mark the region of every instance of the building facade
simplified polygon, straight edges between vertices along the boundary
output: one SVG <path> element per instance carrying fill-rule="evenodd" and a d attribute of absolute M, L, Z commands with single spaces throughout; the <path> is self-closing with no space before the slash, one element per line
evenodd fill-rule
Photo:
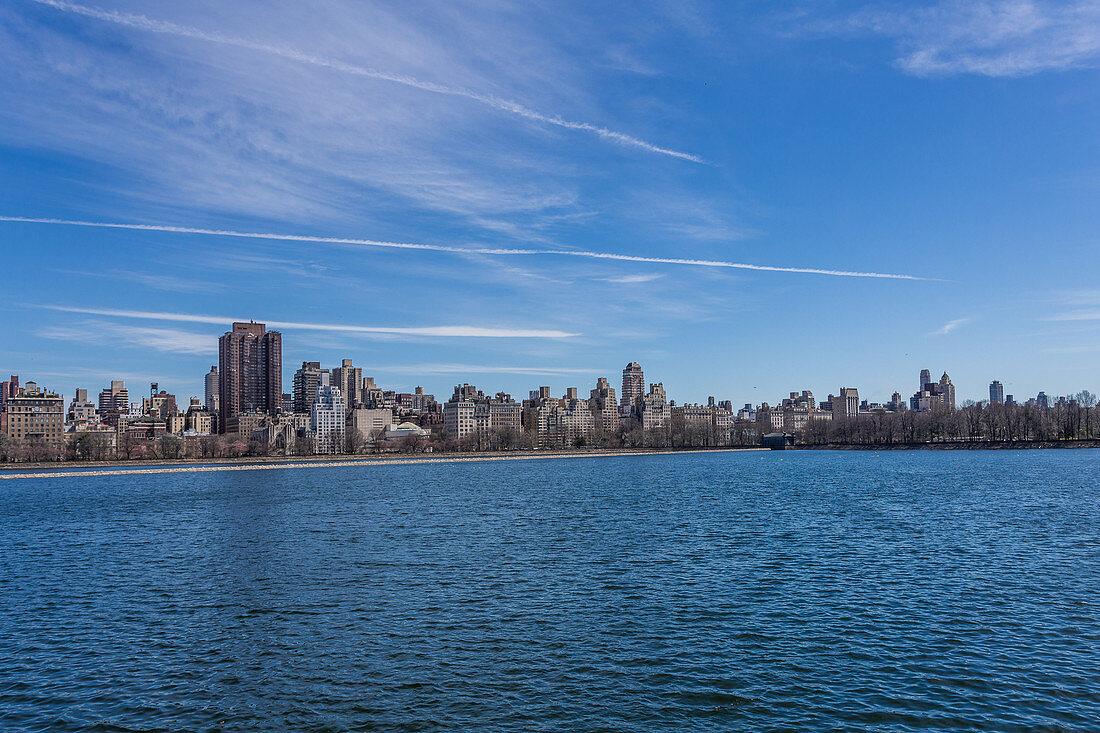
<path fill-rule="evenodd" d="M 342 359 L 341 366 L 332 369 L 332 384 L 339 389 L 344 397 L 348 409 L 363 404 L 362 391 L 363 387 L 362 383 L 363 377 L 362 368 L 353 366 L 352 359 Z"/>
<path fill-rule="evenodd" d="M 314 452 L 320 454 L 334 454 L 343 452 L 346 420 L 346 406 L 340 390 L 330 384 L 330 374 L 324 373 L 318 386 L 316 397 L 311 407 L 311 416 L 310 427 L 314 437 Z"/>
<path fill-rule="evenodd" d="M 236 323 L 219 340 L 219 407 L 218 418 L 219 431 L 228 432 L 232 418 L 247 412 L 275 414 L 281 409 L 282 377 L 282 349 L 281 334 L 277 331 L 267 331 L 264 323 Z"/>
<path fill-rule="evenodd" d="M 64 434 L 64 407 L 62 397 L 56 393 L 40 388 L 32 381 L 19 388 L 17 378 L 13 377 L 3 400 L 1 425 L 4 433 L 14 440 L 22 441 L 39 440 L 55 447 L 61 447 Z"/>
<path fill-rule="evenodd" d="M 989 387 L 989 400 L 990 404 L 1004 404 L 1004 392 L 1002 383 L 997 380 L 993 380 Z"/>
<path fill-rule="evenodd" d="M 616 400 L 616 392 L 610 385 L 608 379 L 601 377 L 597 379 L 595 388 L 591 390 L 588 402 L 595 421 L 595 428 L 597 432 L 610 433 L 618 431 L 620 424 L 619 406 Z"/>
<path fill-rule="evenodd" d="M 98 399 L 98 410 L 101 421 L 113 427 L 118 425 L 120 417 L 128 415 L 130 411 L 129 394 L 123 380 L 112 380 L 110 387 L 100 391 Z"/>
<path fill-rule="evenodd" d="M 212 365 L 209 372 L 205 376 L 205 382 L 204 405 L 207 411 L 213 413 L 217 413 L 218 409 L 220 389 L 220 379 L 217 366 Z"/>
<path fill-rule="evenodd" d="M 388 408 L 370 408 L 359 406 L 347 411 L 347 430 L 356 431 L 365 443 L 371 443 L 384 433 L 386 427 L 394 422 L 394 411 Z"/>
<path fill-rule="evenodd" d="M 671 421 L 671 411 L 662 382 L 650 385 L 649 392 L 635 401 L 636 407 L 636 413 L 640 418 L 642 429 L 646 431 L 669 428 Z"/>
<path fill-rule="evenodd" d="M 308 362 L 304 361 L 293 377 L 292 389 L 294 412 L 298 413 L 309 414 L 313 403 L 318 395 L 317 389 L 322 384 L 322 375 L 329 378 L 330 372 L 326 369 L 322 369 L 319 362 Z"/>
<path fill-rule="evenodd" d="M 857 388 L 850 388 L 844 387 L 840 389 L 840 395 L 831 399 L 832 414 L 834 419 L 856 417 L 859 413 L 859 408 L 860 402 Z"/>
<path fill-rule="evenodd" d="M 453 395 L 443 407 L 444 425 L 449 437 L 461 439 L 475 433 L 488 433 L 492 431 L 508 429 L 518 431 L 522 430 L 522 406 L 505 393 L 499 393 L 491 398 L 486 396 L 473 385 L 463 384 L 455 387 Z"/>
<path fill-rule="evenodd" d="M 638 362 L 629 362 L 622 372 L 622 386 L 620 406 L 623 415 L 628 416 L 635 413 L 639 400 L 645 396 L 645 380 L 642 368 Z"/>
<path fill-rule="evenodd" d="M 86 388 L 76 388 L 74 397 L 68 408 L 67 419 L 69 423 L 78 423 L 87 424 L 99 422 L 99 416 L 96 404 L 92 402 L 88 399 L 88 393 Z"/>

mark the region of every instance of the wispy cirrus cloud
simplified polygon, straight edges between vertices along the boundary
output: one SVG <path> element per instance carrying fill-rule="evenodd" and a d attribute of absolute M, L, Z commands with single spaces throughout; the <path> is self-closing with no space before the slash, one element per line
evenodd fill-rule
<path fill-rule="evenodd" d="M 43 329 L 40 335 L 53 340 L 102 344 L 105 339 L 117 344 L 124 344 L 151 349 L 162 352 L 198 355 L 209 355 L 216 354 L 216 342 L 212 340 L 209 334 L 197 333 L 174 329 L 128 326 L 102 321 L 89 321 L 76 326 L 51 326 Z"/>
<path fill-rule="evenodd" d="M 410 375 L 447 374 L 497 374 L 545 376 L 591 375 L 601 371 L 593 369 L 547 366 L 494 366 L 453 363 L 419 364 L 387 366 L 370 366 L 366 367 L 371 373 Z"/>
<path fill-rule="evenodd" d="M 390 327 L 341 324 L 327 324 L 265 320 L 267 327 L 274 329 L 333 332 L 355 334 L 422 337 L 491 338 L 539 338 L 562 339 L 581 335 L 559 330 L 469 326 Z M 42 305 L 37 307 L 53 311 L 120 318 L 206 324 L 225 326 L 235 321 L 246 320 L 238 317 L 163 312 Z"/>
<path fill-rule="evenodd" d="M 205 235 L 330 245 L 344 245 L 438 252 L 466 255 L 526 256 L 534 255 L 572 257 L 629 262 L 678 265 L 697 267 L 735 269 L 784 273 L 795 273 L 844 277 L 902 280 L 927 280 L 934 279 L 904 274 L 763 265 L 717 260 L 655 257 L 583 250 L 526 249 L 481 247 L 470 248 L 407 242 L 391 242 L 363 239 L 250 232 L 161 225 L 113 223 L 26 217 L 0 216 L 0 222 L 58 225 Z"/>
<path fill-rule="evenodd" d="M 1072 322 L 1095 321 L 1100 320 L 1100 310 L 1077 310 L 1056 314 L 1048 317 L 1043 320 L 1058 322 Z"/>
<path fill-rule="evenodd" d="M 467 99 L 508 114 L 570 130 L 592 133 L 601 138 L 626 146 L 697 163 L 705 162 L 699 156 L 652 144 L 633 136 L 590 123 L 565 120 L 562 116 L 542 113 L 517 102 L 470 90 L 446 86 L 407 75 L 384 71 L 312 54 L 289 48 L 149 18 L 145 16 L 95 8 L 61 0 L 32 0 L 37 3 L 62 11 L 145 31 L 227 45 L 280 57 L 295 62 L 328 69 L 342 73 L 385 81 L 432 93 Z"/>
<path fill-rule="evenodd" d="M 952 332 L 958 328 L 972 321 L 972 318 L 959 318 L 949 321 L 939 328 L 931 332 L 929 335 L 946 335 Z"/>
<path fill-rule="evenodd" d="M 653 273 L 649 274 L 640 274 L 617 276 L 613 277 L 597 278 L 604 282 L 619 284 L 640 284 L 654 281 L 663 277 L 663 275 Z"/>
<path fill-rule="evenodd" d="M 847 34 L 873 34 L 896 39 L 898 52 L 897 66 L 908 73 L 920 76 L 975 74 L 993 77 L 1017 77 L 1043 72 L 1095 66 L 1100 60 L 1100 5 L 1093 0 L 1058 2 L 1039 0 L 948 0 L 930 5 L 903 4 L 869 7 L 842 20 L 821 22 L 819 29 Z"/>

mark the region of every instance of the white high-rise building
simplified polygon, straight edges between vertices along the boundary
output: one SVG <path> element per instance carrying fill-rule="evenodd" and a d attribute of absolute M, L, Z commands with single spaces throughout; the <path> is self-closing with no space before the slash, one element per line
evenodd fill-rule
<path fill-rule="evenodd" d="M 329 454 L 342 453 L 344 446 L 346 405 L 339 388 L 330 385 L 330 374 L 321 372 L 315 399 L 311 407 L 311 429 L 314 435 L 315 452 L 319 454 Z"/>

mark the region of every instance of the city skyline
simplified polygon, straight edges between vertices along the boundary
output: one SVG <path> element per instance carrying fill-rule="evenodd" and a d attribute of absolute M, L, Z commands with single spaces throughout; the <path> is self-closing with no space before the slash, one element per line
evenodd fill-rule
<path fill-rule="evenodd" d="M 1086 6 L 1042 3 L 866 7 L 843 3 L 793 12 L 718 3 L 641 7 L 628 16 L 582 4 L 514 11 L 480 4 L 427 8 L 336 2 L 320 9 L 200 2 L 152 9 L 132 0 L 96 5 L 45 0 L 16 0 L 0 9 L 0 133 L 0 237 L 12 265 L 0 277 L 0 368 L 60 390 L 160 381 L 179 395 L 204 395 L 203 373 L 218 359 L 210 341 L 226 323 L 255 317 L 288 335 L 282 384 L 302 359 L 334 365 L 349 355 L 381 384 L 444 394 L 459 380 L 523 395 L 532 383 L 586 387 L 636 358 L 678 398 L 697 402 L 711 395 L 754 404 L 805 388 L 824 395 L 848 384 L 883 402 L 928 364 L 946 365 L 962 401 L 986 399 L 992 378 L 1017 397 L 1095 390 L 1100 297 L 1087 263 L 1095 248 L 1095 171 L 1100 169 L 1096 44 L 1077 42 L 1100 32 L 1100 18 Z"/>
<path fill-rule="evenodd" d="M 282 355 L 283 333 L 270 328 L 270 324 L 251 319 L 246 322 L 233 322 L 218 339 L 218 362 L 202 375 L 203 390 L 190 396 L 193 405 L 198 404 L 236 432 L 233 417 L 240 413 L 255 412 L 273 415 L 279 412 L 309 414 L 319 387 L 332 385 L 350 406 L 359 402 L 370 391 L 424 395 L 445 395 L 452 385 L 456 395 L 468 388 L 476 390 L 479 382 L 493 395 L 492 382 L 452 380 L 446 389 L 435 390 L 418 383 L 413 387 L 380 383 L 355 358 L 341 357 L 338 364 L 321 360 L 286 361 Z M 926 412 L 935 403 L 944 403 L 951 411 L 966 404 L 1040 403 L 1045 408 L 1056 396 L 1040 389 L 1035 395 L 1005 393 L 1002 381 L 993 378 L 987 386 L 988 396 L 976 400 L 956 397 L 955 385 L 945 370 L 937 380 L 930 369 L 921 368 L 917 379 L 918 391 L 908 400 L 897 390 L 887 399 L 878 395 L 858 394 L 858 387 L 840 387 L 817 392 L 819 402 L 826 394 L 842 406 L 827 410 L 854 417 L 868 405 L 893 411 L 909 409 Z M 746 403 L 726 395 L 707 394 L 705 398 L 686 399 L 668 396 L 669 405 L 730 404 L 731 409 L 789 406 L 813 406 L 815 390 L 799 388 Z M 632 360 L 623 367 L 619 401 L 611 403 L 627 414 L 655 388 L 663 401 L 667 397 L 662 380 L 651 381 L 640 363 Z M 500 389 L 497 396 L 540 395 L 545 400 L 560 391 L 576 400 L 578 391 L 587 385 L 575 380 L 560 388 L 543 380 L 516 390 Z M 110 378 L 110 385 L 99 394 L 100 413 L 107 403 L 115 413 L 126 413 L 131 405 L 124 379 Z M 593 397 L 610 387 L 608 375 L 616 373 L 611 368 L 593 379 Z M 74 387 L 74 404 L 87 399 L 88 386 Z M 41 383 L 32 376 L 30 381 L 65 399 L 65 391 Z M 531 380 L 541 372 L 524 373 L 523 378 Z M 1059 396 L 1064 399 L 1074 399 L 1076 391 Z M 162 384 L 158 382 L 149 382 L 154 393 Z M 176 399 L 177 395 L 161 390 L 160 394 Z"/>

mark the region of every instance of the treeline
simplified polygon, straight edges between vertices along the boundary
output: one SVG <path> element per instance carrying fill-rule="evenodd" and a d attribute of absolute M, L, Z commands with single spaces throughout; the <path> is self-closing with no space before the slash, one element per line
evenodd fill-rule
<path fill-rule="evenodd" d="M 1100 438 L 1100 429 L 1095 398 L 1088 392 L 1078 394 L 1075 401 L 1046 408 L 1032 404 L 1013 404 L 968 403 L 954 411 L 941 407 L 923 412 L 908 411 L 882 414 L 865 414 L 845 419 L 810 421 L 805 429 L 796 434 L 797 442 L 807 445 L 890 445 L 965 442 L 1049 442 Z"/>

